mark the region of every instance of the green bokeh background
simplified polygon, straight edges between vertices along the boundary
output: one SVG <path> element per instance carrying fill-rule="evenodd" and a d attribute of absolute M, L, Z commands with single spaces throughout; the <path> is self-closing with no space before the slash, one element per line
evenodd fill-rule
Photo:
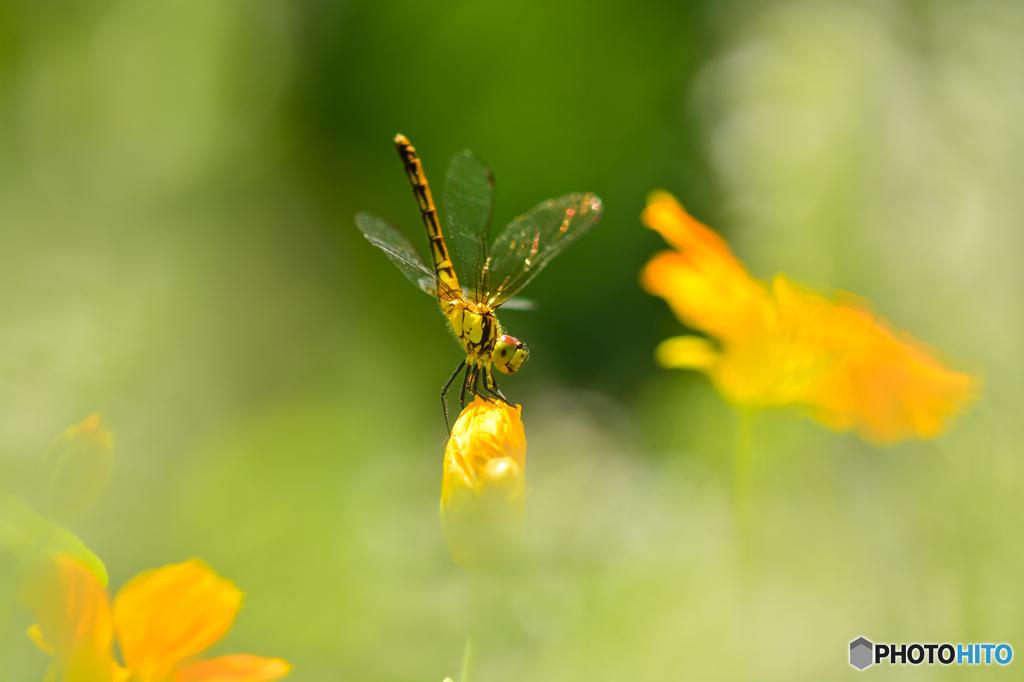
<path fill-rule="evenodd" d="M 68 526 L 105 560 L 114 589 L 144 569 L 199 556 L 246 591 L 245 608 L 215 653 L 246 652 L 287 658 L 295 680 L 430 680 L 458 677 L 467 634 L 478 646 L 474 682 L 570 680 L 824 680 L 858 676 L 846 661 L 848 642 L 860 635 L 882 642 L 1008 642 L 1024 653 L 1022 501 L 1024 267 L 1024 6 L 1016 0 L 813 0 L 649 2 L 209 2 L 0 3 L 0 489 L 40 506 L 39 462 L 52 438 L 96 410 L 117 436 L 116 472 L 98 505 Z M 646 193 L 656 187 L 672 191 L 696 216 L 720 230 L 758 278 L 781 271 L 806 284 L 865 295 L 885 319 L 943 350 L 950 362 L 985 377 L 984 397 L 939 440 L 878 449 L 783 410 L 740 418 L 699 375 L 659 370 L 651 357 L 656 342 L 683 330 L 662 302 L 641 292 L 636 273 L 663 244 L 638 222 Z M 399 131 L 413 140 L 438 193 L 449 158 L 469 146 L 496 171 L 498 226 L 547 197 L 592 190 L 605 200 L 605 219 L 529 285 L 539 311 L 503 313 L 503 324 L 532 348 L 530 363 L 501 386 L 524 410 L 531 487 L 524 548 L 516 565 L 500 576 L 472 577 L 449 560 L 437 519 L 444 426 L 436 394 L 461 357 L 435 306 L 358 234 L 351 217 L 367 209 L 401 226 L 423 247 L 418 213 L 390 140 Z M 42 680 L 47 660 L 23 635 L 32 618 L 10 600 L 18 565 L 0 557 L 0 679 Z M 878 667 L 878 679 L 1013 677 L 1007 669 Z M 741 524 L 734 497 L 733 457 L 745 431 L 751 442 L 750 521 Z"/>

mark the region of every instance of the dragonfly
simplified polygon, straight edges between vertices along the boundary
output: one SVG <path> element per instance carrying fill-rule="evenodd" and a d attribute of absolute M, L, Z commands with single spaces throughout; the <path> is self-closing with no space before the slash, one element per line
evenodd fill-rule
<path fill-rule="evenodd" d="M 464 369 L 460 403 L 465 408 L 467 392 L 487 400 L 509 402 L 499 388 L 491 367 L 504 374 L 515 374 L 527 359 L 530 351 L 522 341 L 505 333 L 495 314 L 499 308 L 526 310 L 534 308 L 531 302 L 514 297 L 556 256 L 600 221 L 603 210 L 601 200 L 593 193 L 572 193 L 544 201 L 511 222 L 491 243 L 490 237 L 495 183 L 491 169 L 469 149 L 456 155 L 447 169 L 443 200 L 447 223 L 461 266 L 461 280 L 456 274 L 429 186 L 416 150 L 405 136 L 399 134 L 393 139 L 418 205 L 427 234 L 432 265 L 428 263 L 400 229 L 369 213 L 359 212 L 354 220 L 366 239 L 382 250 L 413 284 L 438 299 L 440 308 L 466 356 L 440 391 L 446 426 L 450 434 L 446 393 Z"/>

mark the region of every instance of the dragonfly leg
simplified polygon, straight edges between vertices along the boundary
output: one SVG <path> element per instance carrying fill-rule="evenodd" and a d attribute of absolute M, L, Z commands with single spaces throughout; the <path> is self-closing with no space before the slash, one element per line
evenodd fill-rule
<path fill-rule="evenodd" d="M 466 368 L 466 373 L 464 377 L 462 389 L 460 393 L 460 404 L 462 408 L 465 408 L 465 399 L 467 387 L 469 387 L 471 380 L 475 379 L 475 374 L 474 363 L 471 361 Z"/>
<path fill-rule="evenodd" d="M 486 402 L 496 402 L 497 397 L 488 384 L 489 367 L 484 367 L 482 364 L 478 366 L 477 372 L 477 376 L 474 380 L 473 393 Z M 483 381 L 484 389 L 489 395 L 480 392 L 479 387 L 479 376 L 483 374 Z"/>
<path fill-rule="evenodd" d="M 451 430 L 448 418 L 448 410 L 446 400 L 446 394 L 454 380 L 462 370 L 466 364 L 466 360 L 463 360 L 442 388 L 441 395 L 441 399 L 447 431 L 450 435 Z"/>
<path fill-rule="evenodd" d="M 505 397 L 498 387 L 497 382 L 493 375 L 491 366 L 487 366 L 484 371 L 484 381 L 486 390 L 496 397 L 504 402 L 509 406 L 513 406 L 511 402 Z"/>
<path fill-rule="evenodd" d="M 499 401 L 506 402 L 506 404 L 510 404 L 501 394 L 495 391 L 489 387 L 485 387 L 485 389 L 491 396 L 486 400 L 497 402 Z"/>

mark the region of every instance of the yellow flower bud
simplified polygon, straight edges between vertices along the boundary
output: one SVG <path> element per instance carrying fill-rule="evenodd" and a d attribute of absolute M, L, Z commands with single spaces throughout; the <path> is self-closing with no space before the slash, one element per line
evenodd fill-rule
<path fill-rule="evenodd" d="M 113 436 L 104 426 L 99 414 L 93 414 L 77 425 L 68 429 L 52 443 L 43 460 L 43 469 L 47 478 L 47 510 L 50 517 L 59 520 L 66 520 L 79 514 L 90 506 L 103 491 L 111 474 L 113 466 Z"/>
<path fill-rule="evenodd" d="M 470 571 L 500 568 L 514 558 L 521 542 L 524 512 L 527 493 L 525 478 L 526 441 L 519 406 L 514 408 L 502 402 L 488 402 L 477 397 L 462 413 L 454 426 L 445 451 L 440 511 L 442 528 L 448 549 L 454 561 Z"/>

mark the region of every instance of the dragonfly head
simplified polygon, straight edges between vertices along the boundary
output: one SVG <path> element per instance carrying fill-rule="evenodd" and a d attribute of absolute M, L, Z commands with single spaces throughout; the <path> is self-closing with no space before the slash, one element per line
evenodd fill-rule
<path fill-rule="evenodd" d="M 509 335 L 502 335 L 496 342 L 491 354 L 491 360 L 499 371 L 506 374 L 514 374 L 528 358 L 529 352 L 524 343 Z"/>

